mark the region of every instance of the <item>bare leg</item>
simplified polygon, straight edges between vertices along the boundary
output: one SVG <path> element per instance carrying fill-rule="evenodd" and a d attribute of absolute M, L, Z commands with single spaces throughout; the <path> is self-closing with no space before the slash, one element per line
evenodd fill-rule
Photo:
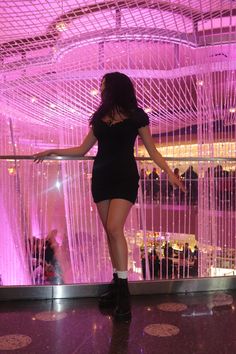
<path fill-rule="evenodd" d="M 110 201 L 106 223 L 106 229 L 109 237 L 112 254 L 114 258 L 114 262 L 117 270 L 120 271 L 127 271 L 128 265 L 128 254 L 127 243 L 124 234 L 124 225 L 128 215 L 132 206 L 132 203 L 126 200 L 122 199 L 112 199 Z"/>
<path fill-rule="evenodd" d="M 105 200 L 96 204 L 98 212 L 100 218 L 104 228 L 107 235 L 107 239 L 109 251 L 110 256 L 113 268 L 113 269 L 117 269 L 116 264 L 112 253 L 110 240 L 108 235 L 106 225 L 107 225 L 108 209 L 109 211 L 110 200 Z"/>
<path fill-rule="evenodd" d="M 114 311 L 114 315 L 116 319 L 127 321 L 131 319 L 130 297 L 126 275 L 118 272 L 127 271 L 128 269 L 128 254 L 127 243 L 124 234 L 124 225 L 133 203 L 123 199 L 112 199 L 110 200 L 97 203 L 98 211 L 108 236 L 108 243 L 113 266 L 117 269 L 118 277 L 114 279 L 112 286 L 107 292 L 101 295 L 99 302 L 100 307 L 116 306 Z"/>

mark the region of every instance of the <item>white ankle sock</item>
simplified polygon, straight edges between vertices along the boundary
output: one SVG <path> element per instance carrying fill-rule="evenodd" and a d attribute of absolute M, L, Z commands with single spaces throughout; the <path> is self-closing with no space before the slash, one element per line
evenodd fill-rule
<path fill-rule="evenodd" d="M 118 278 L 123 279 L 127 279 L 128 273 L 127 271 L 117 271 Z"/>

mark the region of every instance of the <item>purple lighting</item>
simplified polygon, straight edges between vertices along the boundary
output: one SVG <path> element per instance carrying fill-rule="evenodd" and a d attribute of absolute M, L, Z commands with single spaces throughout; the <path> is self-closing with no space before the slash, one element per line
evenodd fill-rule
<path fill-rule="evenodd" d="M 41 0 L 34 2 L 13 0 L 5 2 L 0 39 L 0 108 L 0 156 L 31 155 L 42 150 L 79 146 L 88 130 L 88 121 L 100 102 L 100 82 L 105 72 L 122 71 L 133 80 L 139 104 L 148 114 L 156 146 L 169 160 L 171 168 L 177 168 L 189 189 L 186 197 L 170 189 L 164 175 L 157 169 L 159 179 L 157 185 L 150 179 L 154 164 L 149 160 L 138 160 L 139 171 L 145 175 L 140 181 L 139 195 L 125 228 L 129 251 L 129 277 L 133 280 L 148 278 L 157 279 L 217 275 L 224 269 L 235 270 L 236 266 L 236 214 L 235 184 L 236 130 L 236 91 L 235 86 L 236 56 L 236 3 L 228 1 L 198 0 L 191 1 L 182 0 L 152 1 L 148 0 L 72 1 Z M 0 272 L 5 285 L 77 283 L 109 281 L 112 274 L 105 234 L 91 198 L 91 160 L 67 161 L 59 159 L 36 165 L 32 160 L 0 159 Z M 189 243 L 192 251 L 196 245 L 199 251 L 198 259 L 184 260 L 184 243 Z M 142 141 L 138 139 L 135 148 L 136 157 L 148 157 Z M 169 245 L 173 246 L 172 265 L 166 273 L 164 269 L 167 265 L 165 252 Z M 191 165 L 197 174 L 197 180 L 184 176 Z M 159 258 L 158 276 L 154 271 L 154 261 Z M 94 146 L 87 157 L 96 155 L 98 146 Z"/>
<path fill-rule="evenodd" d="M 0 258 L 0 271 L 2 280 L 4 285 L 24 285 L 31 284 L 31 280 L 29 274 L 27 270 L 26 257 L 24 257 L 24 251 L 22 245 L 20 241 L 21 236 L 15 225 L 14 227 L 14 219 L 17 215 L 14 215 L 14 211 L 11 211 L 11 215 L 7 212 L 4 206 L 5 204 L 0 195 L 0 225 L 2 225 L 2 230 L 0 240 L 1 257 Z"/>

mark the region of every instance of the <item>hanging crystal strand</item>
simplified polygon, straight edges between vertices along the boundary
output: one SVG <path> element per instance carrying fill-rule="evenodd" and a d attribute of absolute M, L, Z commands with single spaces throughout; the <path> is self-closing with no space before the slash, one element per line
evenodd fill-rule
<path fill-rule="evenodd" d="M 223 218 L 224 222 L 224 233 L 225 243 L 227 243 L 228 253 L 228 260 L 227 265 L 229 268 L 229 275 L 235 275 L 235 266 L 234 257 L 233 253 L 235 252 L 235 235 L 234 235 L 236 226 L 235 217 L 235 209 L 233 209 L 233 201 L 235 193 L 235 181 L 233 181 L 233 170 L 231 164 L 226 162 L 225 173 L 225 192 L 224 196 L 225 210 L 226 217 Z M 223 154 L 225 151 L 225 145 L 228 146 L 228 151 L 226 153 L 228 157 L 235 157 L 236 148 L 235 150 L 236 145 L 235 120 L 235 108 L 236 104 L 234 88 L 235 71 L 232 71 L 230 67 L 230 63 L 228 60 L 228 70 L 226 74 L 228 86 L 228 106 L 227 104 L 228 110 L 227 115 L 224 120 L 224 131 L 223 129 L 224 141 L 228 142 L 228 144 L 223 145 L 222 152 Z M 233 48 L 232 43 L 229 47 L 229 57 L 232 57 L 233 53 Z M 230 27 L 230 37 L 232 34 L 233 28 L 231 20 Z M 232 144 L 234 145 L 234 149 L 232 149 Z M 234 176 L 235 179 L 235 173 Z"/>
<path fill-rule="evenodd" d="M 206 253 L 201 252 L 201 267 L 202 265 L 201 274 L 204 275 L 208 275 L 208 271 L 211 266 L 215 269 L 216 263 L 216 248 L 217 238 L 216 215 L 216 193 L 214 179 L 214 172 L 212 166 L 210 169 L 210 176 L 207 177 L 207 189 L 202 190 L 203 185 L 200 185 L 200 189 L 199 193 L 204 199 L 204 206 L 199 205 L 199 210 L 203 219 L 199 218 L 199 236 L 202 244 L 210 254 L 210 258 L 206 259 Z M 214 157 L 213 142 L 214 142 L 213 133 L 212 90 L 211 92 L 212 82 L 212 77 L 210 72 L 203 76 L 202 80 L 198 81 L 198 88 L 197 92 L 198 96 L 198 122 L 199 126 L 198 133 L 198 138 L 199 148 L 204 143 L 208 144 L 209 147 L 207 152 L 207 156 Z M 204 151 L 199 150 L 201 157 L 205 157 Z M 204 208 L 205 209 L 204 216 L 203 213 Z M 202 219 L 204 221 L 201 226 Z"/>
<path fill-rule="evenodd" d="M 28 265 L 26 249 L 27 245 L 25 243 L 27 240 L 26 234 L 28 230 L 26 225 L 25 206 L 21 200 L 22 189 L 21 187 L 22 181 L 19 177 L 20 169 L 19 161 L 13 160 L 11 161 L 4 161 L 1 165 L 1 175 L 0 194 L 1 204 L 0 223 L 5 227 L 1 237 L 1 250 L 3 250 L 0 259 L 0 268 L 4 285 L 25 285 L 30 284 L 30 273 Z M 12 120 L 13 114 L 10 104 L 9 98 L 14 98 L 15 92 L 10 91 L 7 100 L 2 99 L 1 128 L 1 131 L 5 133 L 6 140 L 2 136 L 1 153 L 17 155 L 19 149 L 19 145 L 18 134 L 16 134 L 16 119 Z M 11 208 L 13 204 L 15 208 Z"/>
<path fill-rule="evenodd" d="M 24 196 L 22 192 L 23 183 L 25 182 L 21 180 L 19 170 L 19 166 L 16 160 L 14 161 L 15 173 L 15 191 L 16 193 L 18 214 L 20 222 L 19 223 L 19 236 L 20 236 L 16 242 L 17 248 L 18 257 L 20 258 L 21 268 L 22 266 L 24 276 L 27 278 L 28 274 L 28 268 L 26 260 L 28 259 L 30 251 L 28 245 L 28 237 L 27 222 L 28 224 L 27 216 L 27 212 L 26 210 Z M 13 154 L 17 156 L 17 142 L 15 139 L 15 135 L 13 125 L 12 118 L 9 118 L 9 125 L 11 140 L 13 148 Z M 32 277 L 32 267 L 30 271 Z"/>
<path fill-rule="evenodd" d="M 62 161 L 62 173 L 64 181 L 63 189 L 64 203 L 65 212 L 66 228 L 66 232 L 65 236 L 67 240 L 66 244 L 68 244 L 69 257 L 69 261 L 68 263 L 71 268 L 71 279 L 67 279 L 67 281 L 70 280 L 70 282 L 76 283 L 78 280 L 76 276 L 77 273 L 76 268 L 76 264 L 75 260 L 76 254 L 76 246 L 75 241 L 73 237 L 75 234 L 73 218 L 73 211 L 71 210 L 70 203 L 72 202 L 70 199 L 72 195 L 71 188 L 73 188 L 73 174 L 71 168 L 74 162 L 72 161 Z M 66 144 L 68 144 L 68 134 L 72 135 L 72 132 L 69 130 L 67 125 L 65 120 L 65 122 L 59 130 L 59 143 L 61 148 L 70 147 Z M 61 87 L 63 94 L 67 95 L 66 89 L 66 85 Z M 63 73 L 64 67 L 59 67 L 58 65 L 57 71 L 61 70 L 62 75 Z M 67 178 L 68 175 L 71 178 Z M 72 143 L 73 145 L 73 138 Z"/>
<path fill-rule="evenodd" d="M 143 263 L 141 265 L 143 268 L 143 273 L 144 279 L 148 279 L 147 280 L 151 279 L 151 273 L 149 263 L 149 250 L 150 242 L 149 231 L 151 231 L 147 229 L 147 210 L 150 206 L 147 204 L 147 200 L 145 199 L 143 195 L 143 190 L 139 193 L 141 194 L 140 201 L 140 233 L 142 236 L 143 251 L 142 260 Z M 136 80 L 136 91 L 138 92 L 140 84 L 143 85 L 143 81 L 142 80 L 138 80 L 137 82 Z M 143 91 L 140 90 L 141 94 L 140 98 L 139 98 L 141 101 L 141 105 L 144 106 L 144 102 Z M 145 182 L 148 177 L 146 176 L 145 175 L 144 182 Z M 146 186 L 144 183 L 144 191 L 146 190 Z M 136 156 L 137 154 L 137 145 L 136 146 Z M 136 145 L 138 142 L 139 138 L 138 137 Z M 152 263 L 151 266 L 152 268 Z"/>

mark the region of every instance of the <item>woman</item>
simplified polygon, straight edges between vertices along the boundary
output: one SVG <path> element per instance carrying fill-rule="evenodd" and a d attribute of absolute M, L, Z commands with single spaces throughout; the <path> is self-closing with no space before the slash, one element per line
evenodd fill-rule
<path fill-rule="evenodd" d="M 127 244 L 124 235 L 124 225 L 131 208 L 135 201 L 137 196 L 139 176 L 134 156 L 134 145 L 136 137 L 140 136 L 150 156 L 157 165 L 168 174 L 170 182 L 183 190 L 183 186 L 171 170 L 164 159 L 156 149 L 148 127 L 149 119 L 146 113 L 138 106 L 134 88 L 130 79 L 124 74 L 117 72 L 104 74 L 101 84 L 101 104 L 93 115 L 90 121 L 90 130 L 80 146 L 66 149 L 48 150 L 34 155 L 36 162 L 42 161 L 47 156 L 54 154 L 64 156 L 84 156 L 98 141 L 98 151 L 93 165 L 92 182 L 92 195 L 107 236 L 110 256 L 114 272 L 113 281 L 107 293 L 103 294 L 100 299 L 100 306 L 116 305 L 114 315 L 116 319 L 127 320 L 131 319 L 131 312 L 127 277 L 128 255 Z"/>

